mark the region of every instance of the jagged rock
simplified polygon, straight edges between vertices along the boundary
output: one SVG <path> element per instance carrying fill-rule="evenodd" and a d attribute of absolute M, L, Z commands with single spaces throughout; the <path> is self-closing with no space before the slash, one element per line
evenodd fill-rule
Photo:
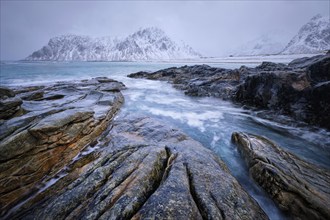
<path fill-rule="evenodd" d="M 266 71 L 270 71 L 283 70 L 287 68 L 288 67 L 284 64 L 279 63 L 267 62 L 262 62 L 262 64 L 260 64 L 260 65 L 256 67 L 256 69 Z"/>
<path fill-rule="evenodd" d="M 135 78 L 145 78 L 155 80 L 163 80 L 171 82 L 175 87 L 179 89 L 184 90 L 185 94 L 193 96 L 213 96 L 222 98 L 227 99 L 232 96 L 236 85 L 239 83 L 240 77 L 240 72 L 237 70 L 228 70 L 221 68 L 217 68 L 206 65 L 196 65 L 194 66 L 185 66 L 178 68 L 175 67 L 157 71 L 153 73 L 143 72 L 134 73 L 129 75 L 128 77 Z"/>
<path fill-rule="evenodd" d="M 3 119 L 8 119 L 16 115 L 17 115 L 21 114 L 22 110 L 21 108 L 22 102 L 22 100 L 21 99 L 17 97 L 12 97 L 14 98 L 9 98 L 2 100 L 0 100 L 0 120 Z"/>
<path fill-rule="evenodd" d="M 269 72 L 262 72 L 247 77 L 245 81 L 239 86 L 237 90 L 235 99 L 245 104 L 262 108 L 275 109 L 283 112 L 280 113 L 293 114 L 291 105 L 298 102 L 301 98 L 305 96 L 306 89 L 310 88 L 310 82 L 305 74 L 298 73 L 291 71 L 274 71 Z"/>
<path fill-rule="evenodd" d="M 276 110 L 280 113 L 292 116 L 296 119 L 312 124 L 321 126 L 330 129 L 330 118 L 328 112 L 330 108 L 330 100 L 326 95 L 329 89 L 328 81 L 330 80 L 330 55 L 321 55 L 310 58 L 305 58 L 294 61 L 288 65 L 292 70 L 280 71 L 263 71 L 246 77 L 245 81 L 237 87 L 237 91 L 234 99 L 244 104 L 254 106 L 261 108 Z"/>
<path fill-rule="evenodd" d="M 100 155 L 95 161 L 83 166 L 78 166 L 55 184 L 33 198 L 22 206 L 11 215 L 6 217 L 30 219 L 150 219 L 268 219 L 265 214 L 254 200 L 245 192 L 228 170 L 224 163 L 210 151 L 178 130 L 166 126 L 150 118 L 139 116 L 124 115 L 116 120 L 108 134 L 99 140 L 98 146 Z M 74 173 L 80 173 L 78 178 Z"/>
<path fill-rule="evenodd" d="M 313 84 L 322 83 L 320 82 L 330 81 L 330 54 L 327 55 L 329 56 L 320 57 L 320 59 L 316 61 L 311 63 L 308 67 L 308 74 Z"/>
<path fill-rule="evenodd" d="M 237 144 L 239 152 L 242 154 L 249 168 L 249 172 L 257 183 L 279 204 L 280 208 L 290 213 L 294 219 L 330 219 L 330 210 L 329 206 L 330 202 L 330 174 L 329 170 L 311 164 L 290 153 L 285 151 L 272 142 L 263 137 L 245 133 L 233 133 L 232 140 Z"/>
<path fill-rule="evenodd" d="M 13 97 L 15 96 L 15 92 L 8 88 L 2 87 L 0 87 L 0 99 L 4 99 L 8 98 Z"/>
<path fill-rule="evenodd" d="M 36 191 L 41 182 L 50 179 L 71 160 L 89 143 L 96 139 L 108 126 L 110 122 L 123 103 L 123 97 L 118 88 L 123 88 L 123 84 L 112 80 L 110 82 L 112 86 L 116 86 L 117 91 L 100 91 L 100 82 L 93 80 L 83 82 L 75 82 L 59 83 L 46 87 L 38 87 L 20 88 L 16 90 L 18 95 L 25 98 L 22 100 L 16 97 L 7 99 L 1 101 L 1 118 L 5 114 L 15 116 L 0 123 L 0 216 L 30 194 Z M 17 115 L 14 111 L 20 106 L 24 107 L 25 111 L 22 115 Z M 107 84 L 107 81 L 101 84 Z"/>
<path fill-rule="evenodd" d="M 216 68 L 205 65 L 185 66 L 178 68 L 170 68 L 157 71 L 153 73 L 141 72 L 130 74 L 129 77 L 134 78 L 145 78 L 155 80 L 164 80 L 172 83 L 175 88 L 182 90 L 188 95 L 195 96 L 212 96 L 224 99 L 229 99 L 244 105 L 255 108 L 268 110 L 272 115 L 281 114 L 290 116 L 297 120 L 324 127 L 330 129 L 330 121 L 328 111 L 330 108 L 330 99 L 324 95 L 319 95 L 321 90 L 327 92 L 327 82 L 330 81 L 330 54 L 311 57 L 298 59 L 293 61 L 289 65 L 265 62 L 254 68 L 243 67 L 233 70 L 229 70 L 221 68 Z"/>
<path fill-rule="evenodd" d="M 38 100 L 43 98 L 44 92 L 42 91 L 38 91 L 36 92 L 26 93 L 23 95 L 21 95 L 21 99 L 29 101 L 34 100 Z"/>

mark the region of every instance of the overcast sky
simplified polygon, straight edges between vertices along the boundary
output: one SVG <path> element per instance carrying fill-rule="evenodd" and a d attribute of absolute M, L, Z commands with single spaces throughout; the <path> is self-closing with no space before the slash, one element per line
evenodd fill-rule
<path fill-rule="evenodd" d="M 161 28 L 171 37 L 176 40 L 183 40 L 205 56 L 221 56 L 239 45 L 270 32 L 280 33 L 282 40 L 288 41 L 310 18 L 319 13 L 325 16 L 329 16 L 330 6 L 329 1 L 275 1 L 159 1 L 155 2 L 149 1 L 54 1 L 1 1 L 1 31 L 0 60 L 14 60 L 24 58 L 33 52 L 48 43 L 49 38 L 67 33 L 95 36 L 113 36 L 124 37 L 140 28 L 154 26 Z"/>

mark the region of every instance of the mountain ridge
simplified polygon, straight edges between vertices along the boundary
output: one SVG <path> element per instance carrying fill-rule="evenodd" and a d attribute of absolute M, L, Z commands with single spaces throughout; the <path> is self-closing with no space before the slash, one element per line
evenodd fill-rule
<path fill-rule="evenodd" d="M 295 54 L 314 53 L 318 53 L 330 49 L 330 24 L 329 17 L 323 16 L 318 14 L 313 17 L 305 24 L 301 27 L 296 35 L 291 39 L 287 45 L 280 54 Z"/>
<path fill-rule="evenodd" d="M 178 43 L 169 38 L 163 30 L 155 27 L 151 27 L 147 28 L 141 29 L 121 39 L 108 36 L 95 38 L 89 36 L 81 35 L 68 34 L 52 37 L 47 44 L 24 59 L 30 61 L 127 61 L 150 60 L 162 60 L 181 59 L 198 58 L 202 56 L 195 51 L 188 45 L 184 43 Z"/>
<path fill-rule="evenodd" d="M 248 41 L 235 49 L 229 54 L 236 56 L 240 56 L 269 55 L 277 55 L 282 54 L 286 55 L 295 54 L 314 54 L 323 52 L 330 49 L 330 24 L 329 17 L 318 14 L 311 18 L 308 22 L 301 26 L 298 32 L 292 37 L 288 39 L 284 40 L 282 33 L 277 32 L 264 34 L 252 40 Z"/>

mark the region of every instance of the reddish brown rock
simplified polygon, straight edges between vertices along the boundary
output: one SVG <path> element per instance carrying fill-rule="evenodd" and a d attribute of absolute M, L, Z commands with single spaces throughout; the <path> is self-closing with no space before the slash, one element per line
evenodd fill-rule
<path fill-rule="evenodd" d="M 19 97 L 26 97 L 22 100 L 16 97 L 6 99 L 0 103 L 7 103 L 5 113 L 12 113 L 11 118 L 0 123 L 0 209 L 0 216 L 16 204 L 25 197 L 37 190 L 37 188 L 41 182 L 52 178 L 57 172 L 68 164 L 83 148 L 94 140 L 109 126 L 110 122 L 123 103 L 123 95 L 119 92 L 99 91 L 99 86 L 100 82 L 93 80 L 84 82 L 66 83 L 60 83 L 48 87 L 25 88 L 20 88 Z M 24 106 L 25 113 L 18 115 L 11 110 L 20 106 Z M 111 80 L 110 83 L 118 89 L 124 87 L 121 83 Z M 101 100 L 111 100 L 111 102 L 102 103 Z M 38 92 L 38 88 L 42 90 Z"/>

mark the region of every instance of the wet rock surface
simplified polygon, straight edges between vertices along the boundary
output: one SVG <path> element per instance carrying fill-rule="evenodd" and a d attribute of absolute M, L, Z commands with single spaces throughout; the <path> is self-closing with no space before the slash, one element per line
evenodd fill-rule
<path fill-rule="evenodd" d="M 153 73 L 143 72 L 134 73 L 129 75 L 129 77 L 134 78 L 145 78 L 153 80 L 163 80 L 171 82 L 174 86 L 174 87 L 179 89 L 184 90 L 185 94 L 193 96 L 212 96 L 227 99 L 234 95 L 235 87 L 240 81 L 240 72 L 244 70 L 244 68 L 241 70 L 231 70 L 220 68 L 211 67 L 207 65 L 198 65 L 194 66 L 185 66 L 178 68 L 175 67 L 162 70 Z"/>
<path fill-rule="evenodd" d="M 267 216 L 252 197 L 246 193 L 221 160 L 210 151 L 183 133 L 147 117 L 141 116 L 123 115 L 113 121 L 124 100 L 120 91 L 126 87 L 121 83 L 107 78 L 96 78 L 91 80 L 57 83 L 47 86 L 35 86 L 3 89 L 1 103 L 8 103 L 17 100 L 15 106 L 25 110 L 18 114 L 17 112 L 0 121 L 0 219 L 147 219 L 151 218 L 170 219 L 267 219 Z M 5 112 L 12 112 L 9 107 Z"/>
<path fill-rule="evenodd" d="M 239 151 L 245 160 L 249 168 L 249 171 L 252 177 L 278 204 L 281 209 L 290 213 L 294 219 L 330 219 L 330 174 L 329 170 L 319 167 L 302 160 L 298 157 L 290 153 L 285 151 L 266 138 L 245 133 L 233 133 L 232 138 L 233 142 L 237 144 Z"/>
<path fill-rule="evenodd" d="M 232 100 L 241 104 L 252 107 L 269 110 L 276 113 L 290 116 L 297 120 L 303 121 L 313 125 L 316 125 L 330 129 L 330 116 L 328 113 L 330 109 L 330 100 L 327 96 L 330 90 L 330 53 L 309 58 L 303 58 L 295 60 L 287 65 L 268 62 L 264 62 L 255 68 L 250 68 L 243 66 L 241 68 L 232 70 L 212 67 L 206 65 L 186 66 L 178 68 L 169 68 L 151 73 L 145 72 L 141 72 L 130 74 L 129 77 L 136 78 L 144 78 L 154 80 L 164 80 L 172 83 L 174 87 L 183 90 L 187 95 L 196 96 L 212 96 Z"/>
<path fill-rule="evenodd" d="M 75 82 L 57 83 L 53 85 L 42 87 L 29 87 L 23 88 L 1 89 L 2 98 L 0 102 L 1 113 L 0 128 L 0 216 L 4 215 L 7 211 L 32 193 L 36 192 L 41 182 L 49 180 L 82 150 L 88 144 L 94 140 L 106 129 L 124 101 L 122 94 L 117 90 L 125 88 L 122 83 L 113 81 L 111 82 L 116 91 L 103 90 L 104 85 L 110 87 L 107 82 L 103 82 L 104 78 L 97 78 L 83 82 L 79 81 Z"/>
<path fill-rule="evenodd" d="M 113 123 L 88 153 L 82 153 L 80 158 L 67 167 L 66 174 L 59 178 L 55 184 L 40 192 L 15 210 L 8 218 L 37 219 L 175 219 L 268 219 L 265 214 L 258 205 L 242 188 L 228 170 L 224 163 L 211 152 L 200 144 L 179 131 L 147 117 L 126 115 L 118 118 Z"/>

